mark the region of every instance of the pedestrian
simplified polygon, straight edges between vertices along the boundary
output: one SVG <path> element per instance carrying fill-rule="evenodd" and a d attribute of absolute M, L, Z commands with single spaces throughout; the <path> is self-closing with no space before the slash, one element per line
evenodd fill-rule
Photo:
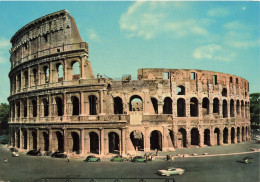
<path fill-rule="evenodd" d="M 67 158 L 67 161 L 69 164 L 70 160 L 69 155 Z"/>
<path fill-rule="evenodd" d="M 6 156 L 4 159 L 5 164 L 6 163 L 8 162 L 8 158 Z"/>

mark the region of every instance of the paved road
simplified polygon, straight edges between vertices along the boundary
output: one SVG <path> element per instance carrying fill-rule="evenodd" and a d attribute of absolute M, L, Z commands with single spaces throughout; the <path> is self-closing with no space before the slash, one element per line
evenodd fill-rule
<path fill-rule="evenodd" d="M 65 162 L 65 159 L 55 159 L 43 156 L 41 157 L 27 156 L 21 153 L 20 157 L 14 158 L 10 156 L 10 152 L 2 146 L 0 146 L 0 181 L 3 180 L 13 182 L 27 182 L 36 181 L 42 178 L 62 178 L 66 177 L 71 178 L 162 178 L 156 172 L 160 169 L 172 166 L 183 168 L 187 172 L 183 175 L 179 176 L 163 177 L 166 179 L 174 179 L 175 182 L 188 182 L 186 181 L 200 182 L 259 182 L 259 152 L 245 155 L 223 156 L 217 157 L 195 158 L 185 158 L 175 159 L 174 162 L 168 162 L 163 159 L 158 159 L 155 161 L 147 163 L 134 163 L 130 162 L 116 163 L 107 161 L 98 163 L 88 163 L 81 160 L 83 159 L 71 159 L 70 163 Z M 240 161 L 245 156 L 249 156 L 254 158 L 254 163 L 250 164 L 245 164 Z M 9 159 L 9 163 L 4 163 L 3 160 L 6 155 Z M 91 181 L 81 179 L 72 181 Z M 157 179 L 148 181 L 166 181 Z M 99 180 L 101 181 L 105 181 L 109 182 L 109 180 Z M 131 182 L 135 180 L 127 180 Z"/>

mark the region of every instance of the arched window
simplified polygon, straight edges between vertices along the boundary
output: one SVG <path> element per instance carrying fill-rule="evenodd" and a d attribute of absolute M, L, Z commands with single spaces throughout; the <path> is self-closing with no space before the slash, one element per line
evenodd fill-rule
<path fill-rule="evenodd" d="M 115 97 L 114 100 L 114 114 L 123 114 L 123 103 L 121 98 L 119 97 Z"/>
<path fill-rule="evenodd" d="M 71 97 L 72 105 L 72 115 L 79 115 L 79 99 L 77 97 L 73 96 Z"/>
<path fill-rule="evenodd" d="M 244 103 L 245 102 L 241 101 L 241 116 L 244 117 Z"/>
<path fill-rule="evenodd" d="M 44 73 L 44 79 L 45 83 L 48 83 L 49 81 L 49 68 L 46 66 L 45 65 L 43 69 Z"/>
<path fill-rule="evenodd" d="M 185 87 L 183 86 L 178 86 L 177 89 L 177 95 L 185 95 Z"/>
<path fill-rule="evenodd" d="M 44 112 L 43 111 L 44 116 L 48 116 L 49 114 L 49 104 L 47 100 L 48 99 L 44 99 L 42 100 L 43 104 L 43 108 Z"/>
<path fill-rule="evenodd" d="M 197 117 L 198 115 L 198 102 L 197 98 L 194 97 L 190 99 L 190 116 L 193 117 Z"/>
<path fill-rule="evenodd" d="M 80 72 L 79 63 L 77 62 L 72 62 L 72 79 L 79 79 L 80 77 Z"/>
<path fill-rule="evenodd" d="M 230 101 L 230 117 L 234 117 L 234 100 L 232 98 Z"/>
<path fill-rule="evenodd" d="M 17 110 L 16 109 L 17 113 L 17 118 L 20 118 L 20 102 L 17 102 L 16 106 Z"/>
<path fill-rule="evenodd" d="M 58 77 L 58 81 L 63 81 L 63 65 L 61 64 L 57 64 L 57 69 Z"/>
<path fill-rule="evenodd" d="M 37 77 L 38 73 L 37 69 L 33 69 L 33 78 L 32 83 L 35 85 L 37 85 Z"/>
<path fill-rule="evenodd" d="M 205 97 L 204 99 L 203 97 L 202 106 L 203 110 L 202 111 L 203 115 L 208 115 L 209 113 L 209 99 Z"/>
<path fill-rule="evenodd" d="M 178 117 L 185 117 L 186 115 L 186 104 L 185 99 L 181 98 L 180 97 L 177 101 L 177 113 Z"/>
<path fill-rule="evenodd" d="M 57 97 L 55 98 L 56 104 L 57 116 L 62 116 L 63 114 L 63 103 L 61 98 L 59 97 Z"/>
<path fill-rule="evenodd" d="M 34 98 L 32 101 L 32 111 L 33 117 L 37 117 L 37 102 Z"/>
<path fill-rule="evenodd" d="M 89 98 L 89 114 L 92 115 L 97 115 L 97 97 L 95 95 L 91 95 L 87 98 Z"/>
<path fill-rule="evenodd" d="M 18 83 L 18 89 L 20 92 L 21 88 L 21 74 L 19 74 L 17 75 Z"/>
<path fill-rule="evenodd" d="M 143 102 L 141 97 L 137 95 L 132 95 L 134 96 L 131 96 L 129 104 L 129 110 L 132 111 L 143 111 Z"/>
<path fill-rule="evenodd" d="M 28 72 L 26 70 L 24 73 L 24 86 L 27 87 L 28 87 Z"/>
<path fill-rule="evenodd" d="M 223 88 L 222 92 L 222 96 L 225 97 L 227 97 L 227 89 L 225 88 Z"/>
<path fill-rule="evenodd" d="M 227 108 L 227 101 L 225 100 L 223 100 L 222 108 L 223 110 L 222 109 L 223 114 L 223 118 L 226 118 L 228 115 L 227 111 L 228 113 Z"/>
<path fill-rule="evenodd" d="M 236 110 L 238 116 L 240 113 L 240 102 L 241 101 L 237 100 L 236 105 Z"/>
<path fill-rule="evenodd" d="M 27 117 L 27 101 L 25 101 L 27 100 L 23 101 L 23 113 L 24 117 Z"/>
<path fill-rule="evenodd" d="M 219 99 L 218 98 L 214 98 L 213 103 L 213 113 L 215 113 L 219 114 Z"/>
<path fill-rule="evenodd" d="M 166 97 L 164 100 L 163 110 L 163 114 L 172 114 L 172 99 L 170 97 Z"/>
<path fill-rule="evenodd" d="M 153 105 L 154 113 L 157 114 L 158 114 L 158 102 L 156 98 L 152 97 L 151 100 L 151 101 Z"/>

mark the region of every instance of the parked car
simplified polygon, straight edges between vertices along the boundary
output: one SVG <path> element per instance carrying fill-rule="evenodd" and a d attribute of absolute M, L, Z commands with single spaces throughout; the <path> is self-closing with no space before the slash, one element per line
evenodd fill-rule
<path fill-rule="evenodd" d="M 170 167 L 167 169 L 158 170 L 158 173 L 161 175 L 168 176 L 176 174 L 182 175 L 185 171 L 184 169 L 178 168 Z"/>
<path fill-rule="evenodd" d="M 253 162 L 253 158 L 249 157 L 245 157 L 243 160 L 244 163 L 249 164 L 247 163 L 252 163 Z"/>
<path fill-rule="evenodd" d="M 141 156 L 135 156 L 132 160 L 132 162 L 147 162 L 149 161 L 145 158 Z"/>
<path fill-rule="evenodd" d="M 27 155 L 36 156 L 41 156 L 42 155 L 40 151 L 41 150 L 37 150 L 33 149 L 35 150 L 31 150 L 27 152 Z"/>
<path fill-rule="evenodd" d="M 51 157 L 56 158 L 67 158 L 67 155 L 61 152 L 54 152 L 51 156 Z"/>
<path fill-rule="evenodd" d="M 121 155 L 117 155 L 113 157 L 109 160 L 111 161 L 116 162 L 123 162 L 124 160 L 124 159 Z"/>
<path fill-rule="evenodd" d="M 87 157 L 85 161 L 88 162 L 100 162 L 101 161 L 99 157 L 95 157 L 94 155 L 91 155 Z"/>
<path fill-rule="evenodd" d="M 18 149 L 17 149 L 13 147 L 9 149 L 11 150 L 9 151 L 14 152 L 18 152 Z"/>

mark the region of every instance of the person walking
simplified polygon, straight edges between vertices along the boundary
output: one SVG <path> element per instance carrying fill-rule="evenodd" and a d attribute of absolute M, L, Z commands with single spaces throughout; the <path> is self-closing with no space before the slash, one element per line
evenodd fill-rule
<path fill-rule="evenodd" d="M 70 161 L 70 157 L 68 155 L 67 160 L 68 164 Z"/>

